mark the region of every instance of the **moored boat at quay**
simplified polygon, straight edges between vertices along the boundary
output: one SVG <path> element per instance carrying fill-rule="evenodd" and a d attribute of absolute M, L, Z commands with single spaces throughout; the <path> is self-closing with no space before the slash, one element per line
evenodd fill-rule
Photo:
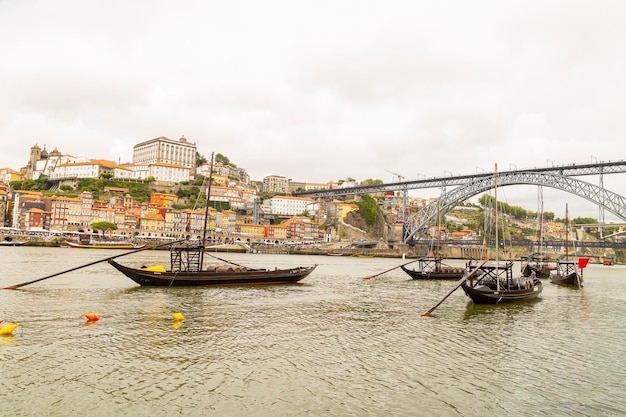
<path fill-rule="evenodd" d="M 122 249 L 127 250 L 144 248 L 147 245 L 143 244 L 136 244 L 120 242 L 112 241 L 106 241 L 94 243 L 78 243 L 72 242 L 65 240 L 65 245 L 71 248 L 88 249 Z"/>

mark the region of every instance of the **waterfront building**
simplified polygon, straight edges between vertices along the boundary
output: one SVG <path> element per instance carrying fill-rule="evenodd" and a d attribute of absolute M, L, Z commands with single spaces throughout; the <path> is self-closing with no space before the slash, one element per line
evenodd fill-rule
<path fill-rule="evenodd" d="M 289 235 L 289 223 L 282 223 L 277 225 L 269 225 L 268 230 L 267 237 L 273 239 L 284 241 L 284 240 L 288 239 Z"/>
<path fill-rule="evenodd" d="M 50 230 L 50 213 L 43 210 L 39 208 L 32 207 L 22 213 L 22 230 L 35 231 L 41 231 Z"/>
<path fill-rule="evenodd" d="M 304 216 L 297 216 L 289 219 L 284 223 L 287 228 L 287 238 L 294 240 L 315 240 L 321 237 L 318 223 L 314 222 L 309 218 Z"/>
<path fill-rule="evenodd" d="M 52 197 L 44 197 L 44 203 L 45 211 L 50 213 L 50 230 L 68 230 L 77 229 L 80 225 L 80 215 L 82 203 L 82 200 L 78 198 L 72 198 L 61 196 L 54 196 Z"/>
<path fill-rule="evenodd" d="M 289 181 L 286 177 L 274 175 L 270 175 L 263 178 L 263 183 L 262 188 L 264 193 L 273 194 L 285 194 L 289 193 Z"/>
<path fill-rule="evenodd" d="M 153 213 L 147 213 L 140 216 L 139 222 L 139 226 L 140 232 L 145 235 L 154 236 L 162 236 L 165 229 L 165 220 L 161 214 Z"/>
<path fill-rule="evenodd" d="M 242 235 L 251 240 L 256 239 L 261 239 L 267 237 L 267 229 L 270 228 L 266 225 L 258 224 L 245 224 L 241 222 L 237 222 L 235 229 L 237 233 Z"/>
<path fill-rule="evenodd" d="M 24 190 L 18 190 L 13 192 L 13 203 L 12 222 L 11 227 L 18 228 L 24 230 L 26 226 L 23 220 L 24 213 L 31 208 L 37 208 L 41 210 L 45 210 L 45 206 L 42 200 L 43 194 L 39 192 Z"/>

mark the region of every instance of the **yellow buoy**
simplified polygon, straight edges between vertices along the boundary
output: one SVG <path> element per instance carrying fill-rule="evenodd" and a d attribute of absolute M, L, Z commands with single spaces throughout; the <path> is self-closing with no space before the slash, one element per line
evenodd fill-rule
<path fill-rule="evenodd" d="M 19 323 L 14 323 L 16 324 L 7 324 L 1 327 L 0 328 L 0 335 L 8 335 L 12 334 L 12 333 L 15 328 L 19 326 Z"/>
<path fill-rule="evenodd" d="M 185 317 L 181 314 L 183 313 L 172 313 L 172 316 L 175 321 L 181 321 L 185 320 Z"/>

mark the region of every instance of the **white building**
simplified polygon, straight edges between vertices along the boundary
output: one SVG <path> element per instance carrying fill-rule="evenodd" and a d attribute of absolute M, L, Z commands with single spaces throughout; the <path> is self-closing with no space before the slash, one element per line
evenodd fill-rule
<path fill-rule="evenodd" d="M 119 165 L 114 162 L 105 160 L 90 160 L 85 162 L 74 162 L 62 164 L 56 167 L 50 172 L 49 179 L 54 180 L 89 178 L 99 178 L 101 174 L 109 174 L 116 179 L 133 179 L 133 172 L 125 167 Z"/>
<path fill-rule="evenodd" d="M 304 213 L 305 211 L 315 215 L 318 210 L 318 204 L 313 199 L 309 198 L 285 196 L 275 196 L 269 200 L 269 205 L 270 213 L 276 215 L 295 216 Z"/>
<path fill-rule="evenodd" d="M 133 163 L 140 165 L 149 165 L 159 163 L 181 165 L 191 170 L 195 169 L 197 150 L 195 143 L 191 143 L 183 136 L 177 141 L 161 136 L 135 145 L 133 149 Z"/>

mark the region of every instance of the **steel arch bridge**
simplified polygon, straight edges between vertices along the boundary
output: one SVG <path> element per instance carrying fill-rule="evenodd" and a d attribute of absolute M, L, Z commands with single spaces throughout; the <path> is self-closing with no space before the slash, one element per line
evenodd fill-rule
<path fill-rule="evenodd" d="M 427 205 L 416 214 L 409 217 L 404 224 L 402 241 L 406 243 L 419 239 L 428 226 L 435 223 L 437 217 L 451 210 L 461 202 L 471 197 L 496 187 L 496 179 L 498 187 L 513 185 L 533 185 L 544 186 L 561 190 L 574 194 L 600 206 L 626 221 L 626 199 L 621 196 L 606 189 L 578 179 L 555 172 L 537 171 L 507 171 L 477 177 L 456 188 L 442 194 L 438 200 Z"/>

